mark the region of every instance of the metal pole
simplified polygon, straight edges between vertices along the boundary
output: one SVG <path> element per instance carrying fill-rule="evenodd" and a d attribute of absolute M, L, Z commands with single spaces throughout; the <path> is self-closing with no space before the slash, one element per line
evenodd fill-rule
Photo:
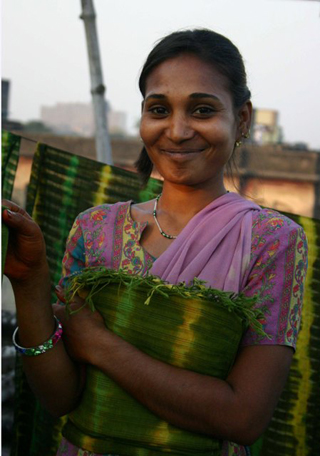
<path fill-rule="evenodd" d="M 93 0 L 81 0 L 82 9 L 82 13 L 80 17 L 84 22 L 89 61 L 91 85 L 92 102 L 93 106 L 95 125 L 95 134 L 97 157 L 98 161 L 112 165 L 113 163 L 112 159 L 111 146 L 108 132 L 106 106 L 106 102 L 104 96 L 105 90 L 100 59 L 99 46 L 95 20 L 96 17 L 93 4 Z"/>

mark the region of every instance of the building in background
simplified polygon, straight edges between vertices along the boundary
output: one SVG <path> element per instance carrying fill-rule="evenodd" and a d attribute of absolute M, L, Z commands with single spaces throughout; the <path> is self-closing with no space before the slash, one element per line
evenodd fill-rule
<path fill-rule="evenodd" d="M 252 131 L 252 138 L 254 143 L 261 145 L 271 145 L 280 144 L 283 142 L 283 138 L 282 129 L 278 122 L 279 118 L 279 113 L 275 110 L 254 108 L 253 112 Z"/>
<path fill-rule="evenodd" d="M 2 127 L 3 130 L 18 130 L 16 131 L 22 130 L 22 125 L 20 122 L 8 119 L 10 118 L 9 113 L 10 115 L 9 106 L 10 84 L 10 80 L 2 79 L 1 82 L 1 95 L 2 113 L 1 117 Z"/>
<path fill-rule="evenodd" d="M 8 80 L 3 80 L 2 78 L 1 85 L 1 91 L 2 101 L 1 99 L 2 107 L 2 122 L 8 119 L 9 115 L 9 99 L 10 81 Z"/>
<path fill-rule="evenodd" d="M 91 103 L 58 103 L 54 106 L 45 106 L 41 107 L 41 121 L 58 134 L 82 136 L 83 137 L 90 137 L 94 136 L 95 127 L 94 122 L 93 109 Z M 126 136 L 127 132 L 127 117 L 126 113 L 118 111 L 113 111 L 107 103 L 107 116 L 108 128 L 110 135 Z"/>

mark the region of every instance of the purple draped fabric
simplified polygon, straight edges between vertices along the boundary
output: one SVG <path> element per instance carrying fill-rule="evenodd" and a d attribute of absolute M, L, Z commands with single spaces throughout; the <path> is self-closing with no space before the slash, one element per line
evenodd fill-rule
<path fill-rule="evenodd" d="M 172 283 L 184 282 L 188 284 L 196 277 L 207 282 L 210 286 L 219 289 L 238 293 L 244 286 L 248 275 L 247 270 L 250 260 L 252 225 L 252 212 L 262 209 L 254 203 L 243 198 L 235 193 L 228 193 L 216 199 L 195 215 L 169 247 L 153 264 L 150 273 Z"/>

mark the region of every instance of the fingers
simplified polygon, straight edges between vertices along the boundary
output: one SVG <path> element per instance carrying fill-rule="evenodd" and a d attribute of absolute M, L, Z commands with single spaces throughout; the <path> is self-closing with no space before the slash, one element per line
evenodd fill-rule
<path fill-rule="evenodd" d="M 61 302 L 66 303 L 67 301 L 67 297 L 66 299 L 64 288 L 59 285 L 58 285 L 55 287 L 55 291 L 56 295 Z M 75 304 L 79 306 L 80 308 L 85 302 L 85 296 L 83 296 L 75 295 L 72 299 L 72 303 L 69 305 Z"/>
<path fill-rule="evenodd" d="M 72 298 L 72 302 L 69 303 L 69 307 L 71 311 L 71 314 L 83 308 L 86 304 L 85 300 L 80 297 L 80 296 L 77 295 Z M 65 295 L 64 290 L 61 286 L 57 285 L 55 288 L 55 293 L 58 298 L 62 303 L 66 304 L 67 300 Z M 57 306 L 60 307 L 62 306 Z"/>
<path fill-rule="evenodd" d="M 57 285 L 55 288 L 55 293 L 59 300 L 65 304 L 66 303 L 66 299 L 65 297 L 63 288 L 61 286 Z"/>
<path fill-rule="evenodd" d="M 25 217 L 30 220 L 32 220 L 31 216 L 22 208 L 15 203 L 9 200 L 3 199 L 2 202 L 2 206 L 4 206 L 10 210 L 11 212 L 23 214 L 22 215 Z"/>
<path fill-rule="evenodd" d="M 10 209 L 5 209 L 2 215 L 3 220 L 9 228 L 11 228 L 27 236 L 33 236 L 39 231 L 38 225 L 28 216 L 19 211 L 13 211 Z"/>
<path fill-rule="evenodd" d="M 42 234 L 39 226 L 25 210 L 21 208 L 13 202 L 7 200 L 3 200 L 2 204 L 8 208 L 2 211 L 2 217 L 5 224 L 19 235 L 25 236 L 27 238 L 33 238 L 32 243 L 37 239 L 42 239 Z"/>

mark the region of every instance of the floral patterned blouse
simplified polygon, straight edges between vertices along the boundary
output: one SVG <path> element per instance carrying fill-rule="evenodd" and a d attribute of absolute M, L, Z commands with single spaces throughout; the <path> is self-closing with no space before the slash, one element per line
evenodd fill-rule
<path fill-rule="evenodd" d="M 264 330 L 272 337 L 262 339 L 258 337 L 250 327 L 243 337 L 242 346 L 261 344 L 290 346 L 295 349 L 300 323 L 304 283 L 307 266 L 307 242 L 303 229 L 293 221 L 273 210 L 265 209 L 253 213 L 251 254 L 248 281 L 242 292 L 247 296 L 258 295 L 258 306 L 267 306 L 268 312 L 263 322 Z M 88 209 L 77 217 L 68 237 L 67 246 L 63 261 L 63 277 L 59 283 L 63 284 L 65 277 L 85 267 L 103 265 L 116 270 L 121 268 L 131 274 L 145 275 L 155 260 L 140 244 L 140 238 L 147 224 L 133 221 L 130 214 L 131 201 L 110 205 L 106 204 Z M 60 446 L 57 456 L 98 456 L 94 453 L 80 449 L 63 439 Z M 221 456 L 244 456 L 250 454 L 248 448 L 228 442 L 224 442 Z"/>

